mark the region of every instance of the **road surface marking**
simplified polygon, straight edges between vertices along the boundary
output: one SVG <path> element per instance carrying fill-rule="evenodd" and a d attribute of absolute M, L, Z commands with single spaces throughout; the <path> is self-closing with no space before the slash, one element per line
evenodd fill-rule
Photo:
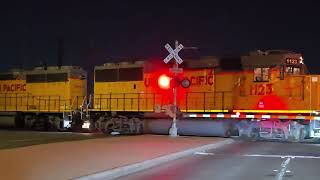
<path fill-rule="evenodd" d="M 210 153 L 202 152 L 196 152 L 193 154 L 198 155 L 214 155 L 214 153 Z"/>
<path fill-rule="evenodd" d="M 290 170 L 286 170 L 286 173 L 291 173 L 291 171 Z M 280 171 L 276 169 L 272 171 L 277 172 Z"/>
<path fill-rule="evenodd" d="M 295 159 L 293 158 L 309 159 L 320 159 L 320 157 L 318 156 L 302 156 L 286 155 L 270 155 L 254 154 L 246 154 L 242 156 L 251 157 L 263 157 L 278 158 L 290 158 Z"/>
<path fill-rule="evenodd" d="M 281 170 L 279 172 L 276 176 L 276 180 L 282 180 L 284 175 L 285 175 L 287 167 L 290 162 L 291 158 L 289 157 L 288 156 L 286 160 L 282 162 L 281 166 Z"/>
<path fill-rule="evenodd" d="M 314 146 L 320 146 L 320 144 L 309 144 L 307 145 Z"/>
<path fill-rule="evenodd" d="M 114 135 L 120 135 L 120 133 L 118 132 L 112 132 L 109 134 Z"/>
<path fill-rule="evenodd" d="M 19 142 L 32 141 L 38 141 L 42 139 L 17 139 L 15 140 L 9 140 L 9 142 Z"/>

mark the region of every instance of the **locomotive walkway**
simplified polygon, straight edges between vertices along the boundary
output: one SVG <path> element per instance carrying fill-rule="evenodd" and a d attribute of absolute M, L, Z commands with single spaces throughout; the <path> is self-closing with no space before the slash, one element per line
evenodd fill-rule
<path fill-rule="evenodd" d="M 0 179 L 4 179 L 43 180 L 52 179 L 56 180 L 63 179 L 107 179 L 114 178 L 151 167 L 159 164 L 190 155 L 196 152 L 201 152 L 228 144 L 234 141 L 231 139 L 206 137 L 180 137 L 174 138 L 166 136 L 147 135 L 141 136 L 125 136 L 68 142 L 56 143 L 42 145 L 38 145 L 14 149 L 0 150 Z"/>

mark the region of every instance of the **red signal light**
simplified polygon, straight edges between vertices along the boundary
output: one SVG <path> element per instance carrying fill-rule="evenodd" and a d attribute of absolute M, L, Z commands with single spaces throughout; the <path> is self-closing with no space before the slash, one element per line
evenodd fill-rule
<path fill-rule="evenodd" d="M 159 76 L 158 80 L 158 84 L 161 89 L 168 89 L 170 88 L 170 84 L 171 78 L 166 75 L 163 75 Z"/>

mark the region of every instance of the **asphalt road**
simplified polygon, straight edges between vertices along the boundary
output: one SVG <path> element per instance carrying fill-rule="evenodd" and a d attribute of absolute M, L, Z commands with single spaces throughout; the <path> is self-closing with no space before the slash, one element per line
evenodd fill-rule
<path fill-rule="evenodd" d="M 320 144 L 303 144 L 295 143 L 273 142 L 251 142 L 236 140 L 236 142 L 219 149 L 206 152 L 199 152 L 189 157 L 174 161 L 157 167 L 124 177 L 117 179 L 120 180 L 236 180 L 295 180 L 320 180 Z"/>

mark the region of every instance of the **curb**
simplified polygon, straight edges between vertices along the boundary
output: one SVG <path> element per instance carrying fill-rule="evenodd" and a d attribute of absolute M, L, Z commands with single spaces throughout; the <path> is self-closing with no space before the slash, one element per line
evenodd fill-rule
<path fill-rule="evenodd" d="M 228 139 L 217 143 L 209 144 L 202 146 L 182 151 L 171 154 L 166 155 L 156 158 L 137 163 L 125 166 L 112 169 L 87 175 L 75 178 L 72 180 L 96 180 L 101 179 L 108 180 L 117 178 L 141 171 L 169 161 L 175 160 L 195 153 L 201 151 L 201 152 L 210 150 L 211 149 L 215 149 L 234 142 L 234 140 L 232 139 Z"/>

